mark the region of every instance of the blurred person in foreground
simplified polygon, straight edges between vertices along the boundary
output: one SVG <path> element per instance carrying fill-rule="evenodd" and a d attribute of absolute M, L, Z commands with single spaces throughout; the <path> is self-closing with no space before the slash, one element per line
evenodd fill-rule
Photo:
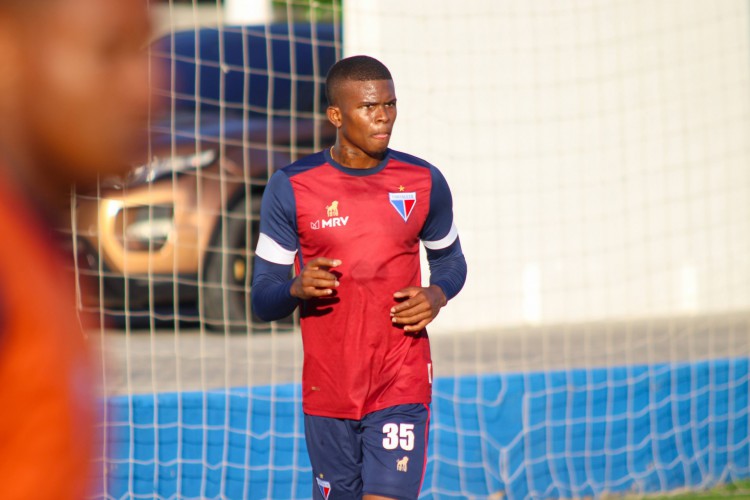
<path fill-rule="evenodd" d="M 71 186 L 92 187 L 99 176 L 123 173 L 144 143 L 149 104 L 148 57 L 145 47 L 151 30 L 145 0 L 0 0 L 0 236 L 0 488 L 0 499 L 80 499 L 92 493 L 97 419 L 95 370 L 76 311 L 72 263 L 64 258 L 63 243 L 53 229 L 70 219 L 69 203 Z"/>

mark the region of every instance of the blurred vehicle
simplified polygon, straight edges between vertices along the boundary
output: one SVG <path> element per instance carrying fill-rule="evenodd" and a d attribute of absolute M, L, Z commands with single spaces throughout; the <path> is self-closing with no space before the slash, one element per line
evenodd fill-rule
<path fill-rule="evenodd" d="M 325 109 L 324 78 L 337 56 L 336 30 L 330 25 L 284 25 L 231 27 L 182 31 L 157 40 L 152 47 L 154 61 L 166 75 L 158 92 L 168 113 L 150 126 L 151 162 L 134 169 L 126 179 L 105 179 L 96 193 L 77 194 L 75 212 L 78 271 L 99 285 L 85 303 L 109 313 L 143 311 L 170 305 L 198 312 L 192 315 L 213 330 L 248 331 L 251 254 L 257 241 L 260 202 L 263 189 L 273 171 L 334 141 L 335 132 L 321 112 Z"/>

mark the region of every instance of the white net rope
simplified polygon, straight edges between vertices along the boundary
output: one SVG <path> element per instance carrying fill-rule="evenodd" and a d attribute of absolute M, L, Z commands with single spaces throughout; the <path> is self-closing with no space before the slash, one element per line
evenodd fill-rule
<path fill-rule="evenodd" d="M 750 307 L 750 7 L 746 1 L 626 1 L 450 2 L 446 0 L 310 2 L 300 1 L 261 3 L 265 21 L 231 21 L 232 2 L 173 2 L 154 8 L 160 35 L 152 47 L 156 95 L 151 130 L 152 161 L 127 179 L 104 180 L 96 193 L 75 193 L 73 218 L 82 310 L 100 319 L 107 405 L 102 465 L 107 498 L 310 498 L 312 487 L 303 434 L 300 390 L 302 344 L 292 319 L 264 326 L 249 314 L 250 275 L 262 190 L 270 174 L 294 159 L 331 144 L 322 85 L 327 67 L 343 54 L 369 53 L 383 60 L 393 72 L 400 106 L 392 147 L 423 157 L 441 168 L 453 190 L 456 219 L 470 271 L 466 288 L 440 315 L 431 331 L 435 378 L 429 462 L 422 496 L 426 498 L 567 498 L 705 487 L 750 476 L 749 397 Z"/>

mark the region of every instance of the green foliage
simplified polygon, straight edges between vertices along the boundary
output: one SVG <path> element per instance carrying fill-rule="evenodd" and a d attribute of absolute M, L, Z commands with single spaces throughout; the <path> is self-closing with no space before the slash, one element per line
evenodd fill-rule
<path fill-rule="evenodd" d="M 340 22 L 341 18 L 341 0 L 272 0 L 272 4 L 274 20 L 280 22 L 286 21 L 290 19 L 296 22 L 302 21 L 325 22 Z"/>
<path fill-rule="evenodd" d="M 654 500 L 715 500 L 738 499 L 750 499 L 750 479 L 738 482 L 720 485 L 706 491 L 700 491 L 660 495 L 638 496 L 628 495 L 623 497 L 619 497 L 620 500 L 633 500 L 637 499 Z M 611 496 L 613 499 L 618 497 Z"/>

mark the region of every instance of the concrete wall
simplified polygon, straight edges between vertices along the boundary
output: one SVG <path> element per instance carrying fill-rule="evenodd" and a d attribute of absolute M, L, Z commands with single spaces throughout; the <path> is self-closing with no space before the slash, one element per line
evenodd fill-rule
<path fill-rule="evenodd" d="M 471 272 L 465 291 L 444 312 L 433 331 L 494 327 L 506 324 L 592 320 L 616 317 L 687 314 L 749 308 L 750 296 L 750 3 L 746 0 L 577 1 L 475 0 L 344 0 L 345 54 L 367 53 L 382 59 L 393 72 L 399 99 L 399 119 L 392 146 L 426 158 L 440 167 L 454 190 L 456 217 Z"/>

